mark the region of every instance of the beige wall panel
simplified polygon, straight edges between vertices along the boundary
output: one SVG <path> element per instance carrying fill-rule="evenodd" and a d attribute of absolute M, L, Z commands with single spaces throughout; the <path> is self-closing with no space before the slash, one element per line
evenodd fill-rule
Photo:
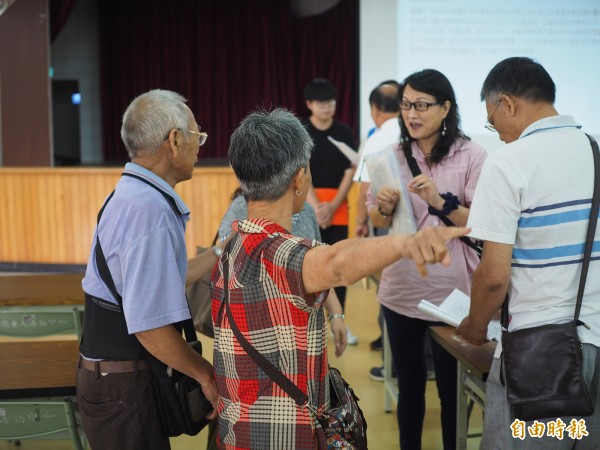
<path fill-rule="evenodd" d="M 0 168 L 0 262 L 86 264 L 95 227 L 98 210 L 119 179 L 122 168 L 106 168 L 102 169 L 88 168 Z M 196 168 L 193 179 L 177 185 L 176 189 L 191 210 L 191 217 L 186 234 L 187 249 L 190 255 L 194 254 L 196 245 L 210 245 L 223 215 L 229 204 L 231 194 L 237 188 L 238 183 L 231 169 L 219 167 L 215 168 Z M 356 188 L 352 189 L 350 197 L 351 212 L 350 225 L 350 237 L 353 233 Z"/>

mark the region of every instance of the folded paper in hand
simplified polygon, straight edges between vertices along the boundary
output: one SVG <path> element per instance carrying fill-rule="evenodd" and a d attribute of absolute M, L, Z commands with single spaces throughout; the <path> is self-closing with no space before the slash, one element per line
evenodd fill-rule
<path fill-rule="evenodd" d="M 426 300 L 421 300 L 418 306 L 419 311 L 429 315 L 451 326 L 457 327 L 468 314 L 470 305 L 470 297 L 458 289 L 454 289 L 450 295 L 439 305 L 435 305 Z M 501 326 L 499 321 L 492 321 L 488 327 L 487 339 L 492 340 L 499 341 L 501 336 Z"/>
<path fill-rule="evenodd" d="M 350 147 L 346 143 L 336 140 L 330 136 L 327 136 L 328 140 L 334 144 L 351 163 L 352 165 L 357 166 L 359 159 L 359 154 Z"/>
<path fill-rule="evenodd" d="M 382 150 L 364 156 L 371 182 L 371 189 L 375 197 L 384 186 L 387 186 L 399 190 L 400 198 L 392 216 L 392 222 L 390 228 L 390 233 L 412 233 L 416 231 L 416 225 L 412 208 L 409 194 L 398 160 L 396 145 L 391 145 Z"/>

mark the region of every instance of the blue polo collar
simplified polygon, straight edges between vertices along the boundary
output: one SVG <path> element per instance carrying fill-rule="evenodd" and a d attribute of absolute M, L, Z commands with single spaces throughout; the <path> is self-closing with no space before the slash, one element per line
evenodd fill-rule
<path fill-rule="evenodd" d="M 529 125 L 522 133 L 519 138 L 520 139 L 540 131 L 562 128 L 575 128 L 580 129 L 581 125 L 577 123 L 571 115 L 559 115 L 555 116 L 552 116 L 541 119 Z"/>
<path fill-rule="evenodd" d="M 123 172 L 142 178 L 149 183 L 171 198 L 172 198 L 174 204 L 181 215 L 190 215 L 190 210 L 173 188 L 163 179 L 149 170 L 133 162 L 130 162 L 126 164 Z"/>

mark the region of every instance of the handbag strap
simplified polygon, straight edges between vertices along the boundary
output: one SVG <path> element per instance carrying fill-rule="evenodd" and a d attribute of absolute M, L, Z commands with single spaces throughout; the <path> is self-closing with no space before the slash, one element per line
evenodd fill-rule
<path fill-rule="evenodd" d="M 597 143 L 592 136 L 586 134 L 592 147 L 594 162 L 594 187 L 586 242 L 579 286 L 577 297 L 576 311 L 573 321 L 578 322 L 589 267 L 594 240 L 600 205 L 600 151 Z"/>
<path fill-rule="evenodd" d="M 574 318 L 575 325 L 584 325 L 589 328 L 589 327 L 579 320 L 582 303 L 593 245 L 600 206 L 600 151 L 597 143 L 592 136 L 586 134 L 591 144 L 594 162 L 594 185 L 592 202 L 583 259 Z M 508 307 L 509 299 L 507 295 L 502 307 L 501 320 L 503 329 L 508 329 Z"/>
<path fill-rule="evenodd" d="M 110 272 L 99 238 L 99 226 L 102 215 L 107 205 L 114 195 L 115 191 L 113 190 L 98 213 L 97 222 L 96 242 L 95 251 L 95 259 L 100 277 L 105 284 L 107 286 L 123 312 L 122 296 L 118 292 L 115 285 L 114 280 Z M 192 318 L 181 322 L 187 343 L 197 341 L 197 338 Z M 123 173 L 122 176 L 129 176 L 137 179 L 153 187 L 165 197 L 169 202 L 171 206 L 174 206 L 174 199 L 162 191 L 152 184 L 140 177 L 132 174 Z"/>
<path fill-rule="evenodd" d="M 223 264 L 224 286 L 224 301 L 227 316 L 232 330 L 238 341 L 242 347 L 258 366 L 274 381 L 301 407 L 310 406 L 310 398 L 267 359 L 252 346 L 240 331 L 234 320 L 230 305 L 229 286 L 229 266 L 230 250 L 233 240 L 227 244 L 223 256 L 222 260 Z"/>
<path fill-rule="evenodd" d="M 409 167 L 413 177 L 419 176 L 422 172 L 418 165 L 417 161 L 412 154 L 410 150 L 406 150 L 404 153 Z M 469 238 L 463 236 L 458 238 L 466 245 L 475 251 L 481 259 L 481 248 Z M 440 215 L 438 216 L 443 223 L 448 227 L 452 227 L 456 226 L 448 217 Z"/>

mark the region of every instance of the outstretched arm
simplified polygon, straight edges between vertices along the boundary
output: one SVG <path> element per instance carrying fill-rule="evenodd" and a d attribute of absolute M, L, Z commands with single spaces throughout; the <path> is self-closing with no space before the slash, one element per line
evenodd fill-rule
<path fill-rule="evenodd" d="M 305 288 L 308 293 L 318 292 L 332 287 L 349 285 L 389 265 L 400 258 L 407 257 L 413 259 L 422 275 L 427 276 L 426 264 L 430 264 L 440 262 L 445 265 L 450 265 L 450 258 L 446 244 L 447 240 L 466 235 L 470 229 L 450 227 L 430 227 L 413 234 L 401 234 L 372 238 L 349 239 L 338 242 L 331 246 L 318 246 L 311 249 L 306 253 L 302 268 L 302 275 Z"/>

